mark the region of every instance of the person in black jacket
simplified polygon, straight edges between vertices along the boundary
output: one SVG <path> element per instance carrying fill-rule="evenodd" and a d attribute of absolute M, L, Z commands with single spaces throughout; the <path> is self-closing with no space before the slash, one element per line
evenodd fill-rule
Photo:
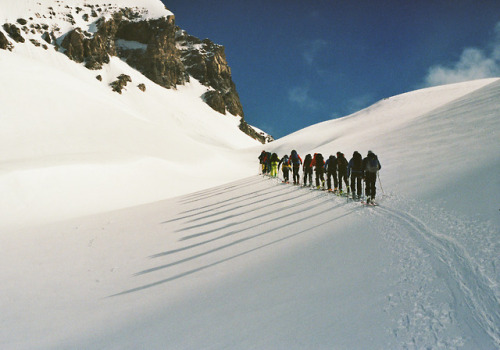
<path fill-rule="evenodd" d="M 327 177 L 327 186 L 329 191 L 333 190 L 332 189 L 332 178 L 333 176 L 334 184 L 334 190 L 337 191 L 338 184 L 337 173 L 337 160 L 335 156 L 334 155 L 330 155 L 325 164 L 326 173 Z"/>
<path fill-rule="evenodd" d="M 292 168 L 293 180 L 293 184 L 295 185 L 299 185 L 300 183 L 300 176 L 299 171 L 302 164 L 302 160 L 300 156 L 297 152 L 296 150 L 292 150 L 289 158 Z"/>
<path fill-rule="evenodd" d="M 317 189 L 324 188 L 324 168 L 325 162 L 323 157 L 321 153 L 315 153 L 310 166 L 314 167 L 316 176 L 316 185 Z"/>
<path fill-rule="evenodd" d="M 367 157 L 363 159 L 362 167 L 363 171 L 364 181 L 365 179 L 366 188 L 365 193 L 367 197 L 367 203 L 373 202 L 375 198 L 376 194 L 376 184 L 377 172 L 382 168 L 377 156 L 371 151 L 368 151 Z"/>
<path fill-rule="evenodd" d="M 337 169 L 338 175 L 339 189 L 339 193 L 343 193 L 342 187 L 343 187 L 342 183 L 344 182 L 346 186 L 346 192 L 349 192 L 349 184 L 347 172 L 348 163 L 343 153 L 339 152 L 337 152 Z"/>
<path fill-rule="evenodd" d="M 363 171 L 362 167 L 363 159 L 359 152 L 355 151 L 353 154 L 353 156 L 348 163 L 347 174 L 351 181 L 351 190 L 353 199 L 361 198 L 362 192 L 362 183 Z"/>
<path fill-rule="evenodd" d="M 313 185 L 312 184 L 312 176 L 313 170 L 311 165 L 312 159 L 312 158 L 311 154 L 307 154 L 305 157 L 303 165 L 304 182 L 304 186 L 307 186 L 307 181 L 309 178 L 309 186 Z"/>

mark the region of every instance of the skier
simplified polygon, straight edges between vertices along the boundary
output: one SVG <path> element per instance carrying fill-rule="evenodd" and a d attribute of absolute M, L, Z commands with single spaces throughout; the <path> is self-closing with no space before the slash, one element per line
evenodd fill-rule
<path fill-rule="evenodd" d="M 263 150 L 259 156 L 258 158 L 260 163 L 260 174 L 264 174 L 265 172 L 266 157 L 267 155 L 265 150 Z"/>
<path fill-rule="evenodd" d="M 271 156 L 272 156 L 271 152 L 266 152 L 265 165 L 265 169 L 264 173 L 267 174 L 269 174 L 271 170 Z"/>
<path fill-rule="evenodd" d="M 362 175 L 363 177 L 362 164 L 363 160 L 361 155 L 359 152 L 355 151 L 353 155 L 348 164 L 347 172 L 347 176 L 351 178 L 351 190 L 353 199 L 360 198 L 362 193 Z"/>
<path fill-rule="evenodd" d="M 363 173 L 364 178 L 366 186 L 365 192 L 367 199 L 367 204 L 373 203 L 376 195 L 376 184 L 377 172 L 382 168 L 377 156 L 371 151 L 368 151 L 367 157 L 363 159 L 362 165 Z"/>
<path fill-rule="evenodd" d="M 295 151 L 297 150 L 292 150 L 292 151 L 289 158 L 292 166 L 293 178 L 293 184 L 295 185 L 300 183 L 300 176 L 299 171 L 300 167 L 303 163 L 301 158 L 297 152 Z"/>
<path fill-rule="evenodd" d="M 280 167 L 282 164 L 282 169 L 284 181 L 283 182 L 289 183 L 289 172 L 291 168 L 290 161 L 288 155 L 284 155 L 282 159 L 280 161 L 278 165 L 278 172 Z"/>
<path fill-rule="evenodd" d="M 309 179 L 309 186 L 313 185 L 312 184 L 312 165 L 311 167 L 312 158 L 311 154 L 307 154 L 304 160 L 303 166 L 304 180 L 304 186 L 307 186 L 307 179 Z"/>
<path fill-rule="evenodd" d="M 337 160 L 335 156 L 334 155 L 330 155 L 325 164 L 326 173 L 327 179 L 327 186 L 329 191 L 332 191 L 332 182 L 331 180 L 333 176 L 334 184 L 334 191 L 337 191 L 338 184 L 337 175 Z"/>
<path fill-rule="evenodd" d="M 320 179 L 321 181 L 321 187 L 324 187 L 324 181 L 325 183 L 324 176 L 324 165 L 325 163 L 323 157 L 321 153 L 315 153 L 312 161 L 311 164 L 315 169 L 316 179 L 316 185 L 317 189 L 320 189 Z"/>
<path fill-rule="evenodd" d="M 277 171 L 279 160 L 278 155 L 275 153 L 273 153 L 270 159 L 270 176 L 273 177 L 277 177 Z"/>
<path fill-rule="evenodd" d="M 341 195 L 343 191 L 342 188 L 343 187 L 342 182 L 344 182 L 346 186 L 346 192 L 349 192 L 349 183 L 347 173 L 347 169 L 348 163 L 343 153 L 339 152 L 337 152 L 337 166 L 338 176 L 339 188 L 339 192 Z"/>

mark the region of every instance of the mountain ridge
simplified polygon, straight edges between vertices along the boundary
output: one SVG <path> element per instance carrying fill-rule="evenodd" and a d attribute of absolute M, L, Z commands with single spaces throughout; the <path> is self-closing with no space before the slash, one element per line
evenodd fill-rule
<path fill-rule="evenodd" d="M 68 4 L 62 2 L 45 3 L 43 7 L 37 2 L 37 9 L 21 14 L 23 10 L 17 7 L 16 18 L 7 18 L 0 29 L 0 49 L 13 50 L 15 45 L 29 43 L 47 50 L 51 47 L 91 70 L 99 70 L 115 55 L 156 83 L 168 89 L 175 89 L 180 85 L 184 85 L 193 77 L 206 86 L 207 90 L 200 98 L 216 111 L 222 114 L 228 113 L 240 119 L 239 129 L 251 137 L 263 143 L 273 139 L 253 128 L 245 121 L 243 110 L 224 51 L 224 47 L 207 39 L 203 41 L 188 34 L 175 25 L 175 16 L 165 8 L 160 12 L 160 1 L 143 0 L 133 7 L 127 7 L 128 2 L 117 5 L 84 1 Z M 130 82 L 126 75 L 120 75 L 112 84 L 114 91 L 119 92 Z M 140 85 L 141 90 L 147 89 L 145 85 Z"/>

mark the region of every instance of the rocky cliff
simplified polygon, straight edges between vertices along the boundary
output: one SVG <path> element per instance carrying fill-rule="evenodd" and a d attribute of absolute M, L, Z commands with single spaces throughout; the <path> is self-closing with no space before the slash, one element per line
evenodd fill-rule
<path fill-rule="evenodd" d="M 65 32 L 57 27 L 45 26 L 32 18 L 27 19 L 21 18 L 15 23 L 5 23 L 3 27 L 6 37 L 0 30 L 0 49 L 12 50 L 12 44 L 8 37 L 17 42 L 26 42 L 23 34 L 28 37 L 30 42 L 38 46 L 42 45 L 46 49 L 52 46 L 66 55 L 70 59 L 83 64 L 89 69 L 94 70 L 100 69 L 109 62 L 110 56 L 117 56 L 142 73 L 152 81 L 168 89 L 174 89 L 179 85 L 183 85 L 192 77 L 198 80 L 207 87 L 207 91 L 201 98 L 215 110 L 223 114 L 229 113 L 241 119 L 240 128 L 243 132 L 264 143 L 268 140 L 267 135 L 256 131 L 245 122 L 243 110 L 225 54 L 224 47 L 216 44 L 207 39 L 201 40 L 188 34 L 175 25 L 174 15 L 153 19 L 144 20 L 141 16 L 141 9 L 119 8 L 109 9 L 105 5 L 99 6 L 89 5 L 84 8 L 73 9 L 67 5 L 63 20 L 73 25 Z M 114 91 L 121 92 L 123 85 L 127 83 L 127 77 L 121 77 L 112 87 Z M 87 31 L 76 25 L 75 15 L 82 16 L 78 19 L 88 22 Z M 49 14 L 55 16 L 62 15 L 49 8 Z M 102 16 L 104 12 L 111 15 Z"/>

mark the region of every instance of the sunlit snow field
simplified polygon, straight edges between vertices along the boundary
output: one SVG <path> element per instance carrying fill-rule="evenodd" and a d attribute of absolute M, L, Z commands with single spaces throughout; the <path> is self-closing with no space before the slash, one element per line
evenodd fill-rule
<path fill-rule="evenodd" d="M 199 98 L 206 88 L 196 81 L 175 90 L 164 90 L 116 58 L 100 71 L 89 71 L 55 51 L 39 49 L 28 43 L 0 53 L 0 280 L 0 348 L 5 349 L 418 349 L 500 349 L 500 237 L 499 195 L 500 189 L 500 80 L 488 79 L 430 88 L 390 97 L 352 115 L 311 126 L 264 146 L 238 131 L 239 118 L 214 112 Z M 319 152 L 326 156 L 342 151 L 349 160 L 353 152 L 375 151 L 383 165 L 377 185 L 379 207 L 372 208 L 334 194 L 286 184 L 258 174 L 258 156 L 263 149 L 283 155 L 294 149 L 302 156 Z M 135 84 L 144 83 L 148 87 L 145 93 L 131 86 L 119 96 L 106 85 L 122 72 L 131 76 Z M 24 3 L 5 10 L 18 17 Z M 103 75 L 103 83 L 94 79 L 97 74 Z"/>

